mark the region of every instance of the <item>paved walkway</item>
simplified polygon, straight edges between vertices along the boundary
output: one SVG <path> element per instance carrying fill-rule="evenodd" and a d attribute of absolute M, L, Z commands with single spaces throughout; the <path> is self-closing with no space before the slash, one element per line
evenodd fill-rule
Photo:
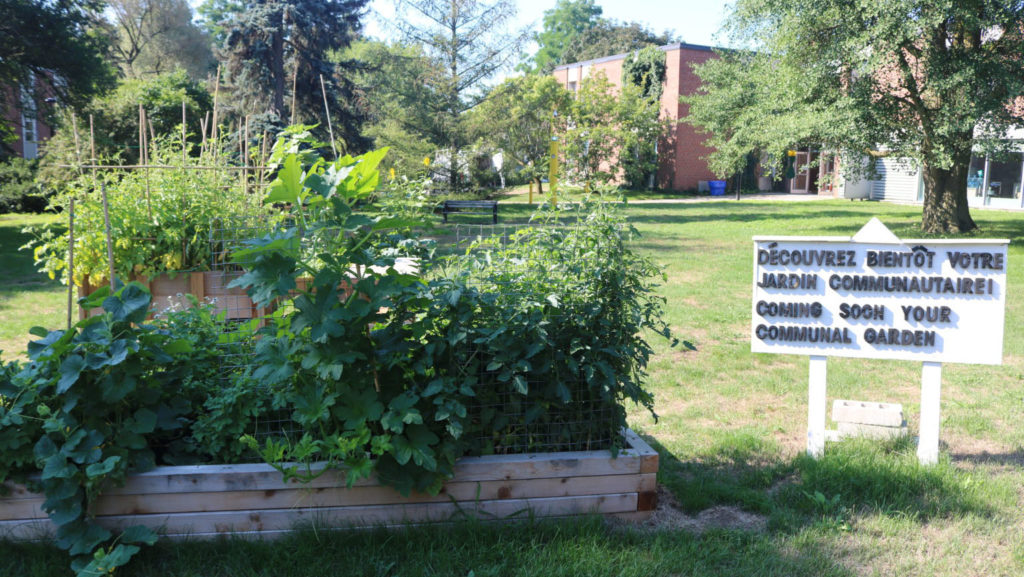
<path fill-rule="evenodd" d="M 804 201 L 827 200 L 835 198 L 828 196 L 821 196 L 810 194 L 796 194 L 768 192 L 758 193 L 746 193 L 741 196 L 740 202 L 745 200 L 772 201 Z M 628 200 L 629 204 L 666 204 L 735 201 L 735 194 L 728 194 L 723 196 L 705 196 L 689 198 L 677 198 L 634 200 Z"/>

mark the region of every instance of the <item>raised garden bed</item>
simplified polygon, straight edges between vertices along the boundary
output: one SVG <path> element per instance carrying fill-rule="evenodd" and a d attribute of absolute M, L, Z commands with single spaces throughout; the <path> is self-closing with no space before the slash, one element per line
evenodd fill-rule
<path fill-rule="evenodd" d="M 227 319 L 238 320 L 265 317 L 273 309 L 258 307 L 242 288 L 228 288 L 229 283 L 241 274 L 222 271 L 181 272 L 172 278 L 164 273 L 150 278 L 134 275 L 129 279 L 142 283 L 152 294 L 152 310 L 157 313 L 170 307 L 185 308 L 191 306 L 185 295 L 191 294 L 201 301 L 211 302 L 215 314 L 225 312 Z M 92 285 L 87 276 L 78 290 L 79 297 L 85 297 L 102 286 Z M 102 309 L 98 308 L 88 310 L 79 307 L 81 319 L 103 313 Z"/>
<path fill-rule="evenodd" d="M 631 430 L 626 432 L 627 447 L 614 459 L 608 451 L 589 451 L 467 457 L 457 462 L 455 475 L 436 496 L 415 493 L 407 498 L 369 478 L 346 489 L 343 473 L 331 470 L 307 484 L 283 482 L 281 474 L 266 464 L 179 466 L 163 467 L 129 477 L 124 487 L 108 489 L 95 503 L 94 511 L 100 524 L 112 529 L 141 524 L 172 537 L 211 536 L 228 533 L 269 536 L 311 524 L 319 528 L 358 527 L 451 521 L 471 516 L 486 520 L 518 519 L 531 515 L 538 517 L 559 517 L 594 513 L 637 520 L 650 516 L 656 504 L 657 453 Z M 41 508 L 45 497 L 28 491 L 24 486 L 8 484 L 9 494 L 0 498 L 0 539 L 29 540 L 51 536 L 54 528 Z"/>

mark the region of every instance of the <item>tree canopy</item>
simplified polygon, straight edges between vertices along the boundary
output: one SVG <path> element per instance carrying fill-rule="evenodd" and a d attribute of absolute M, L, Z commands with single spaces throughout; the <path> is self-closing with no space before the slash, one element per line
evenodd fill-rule
<path fill-rule="evenodd" d="M 459 150 L 467 145 L 468 137 L 462 118 L 463 113 L 478 105 L 486 96 L 484 83 L 498 71 L 508 66 L 519 54 L 519 48 L 525 37 L 525 32 L 510 32 L 508 28 L 515 13 L 515 5 L 509 0 L 398 0 L 400 19 L 395 23 L 407 43 L 423 46 L 426 54 L 433 60 L 437 73 L 426 78 L 430 90 L 436 93 L 442 109 L 438 111 L 437 133 L 430 138 L 436 145 L 447 147 L 449 185 L 453 190 L 458 188 L 459 171 L 456 166 L 459 156 Z"/>
<path fill-rule="evenodd" d="M 661 46 L 678 41 L 673 33 L 668 31 L 659 34 L 635 22 L 624 23 L 603 19 L 568 41 L 562 54 L 562 63 L 570 63 L 636 51 L 648 46 Z"/>
<path fill-rule="evenodd" d="M 347 74 L 342 74 L 352 63 L 330 59 L 331 52 L 348 47 L 361 27 L 360 20 L 368 0 L 257 0 L 228 21 L 230 28 L 225 38 L 224 57 L 238 116 L 266 114 L 280 126 L 294 122 L 320 125 L 321 137 L 327 138 L 326 129 L 331 127 L 340 144 L 339 152 L 347 147 L 362 151 L 366 144 L 359 129 L 361 121 L 353 104 L 354 88 Z M 324 110 L 326 106 L 330 111 L 330 126 Z M 289 92 L 294 104 L 285 98 Z"/>
<path fill-rule="evenodd" d="M 108 33 L 112 40 L 111 49 L 114 59 L 124 76 L 137 77 L 168 72 L 182 67 L 194 78 L 204 78 L 210 70 L 214 62 L 209 36 L 192 21 L 193 13 L 187 0 L 106 0 L 111 19 Z"/>
<path fill-rule="evenodd" d="M 103 59 L 107 41 L 89 26 L 96 21 L 93 16 L 102 4 L 94 0 L 67 0 L 59 2 L 44 0 L 0 0 L 0 86 L 15 88 L 23 87 L 30 92 L 42 87 L 41 93 L 33 95 L 38 103 L 51 96 L 64 104 L 76 106 L 88 101 L 91 96 L 111 86 L 115 78 Z M 0 123 L 0 137 L 8 136 L 10 129 L 5 123 Z M 5 105 L 0 98 L 0 108 Z"/>
<path fill-rule="evenodd" d="M 1012 104 L 1024 94 L 1024 31 L 1024 3 L 983 0 L 874 0 L 852 4 L 839 0 L 738 0 L 727 26 L 734 39 L 745 42 L 750 51 L 707 63 L 697 71 L 704 81 L 702 93 L 688 100 L 692 122 L 713 132 L 709 143 L 718 149 L 712 160 L 725 167 L 741 154 L 759 150 L 777 155 L 793 144 L 814 144 L 849 155 L 847 168 L 857 168 L 860 155 L 882 153 L 911 159 L 922 167 L 925 195 L 922 226 L 926 232 L 966 232 L 976 227 L 967 207 L 966 184 L 972 150 L 998 148 L 1000 137 L 1009 126 L 1022 123 Z"/>
<path fill-rule="evenodd" d="M 563 55 L 569 43 L 589 29 L 599 24 L 603 10 L 592 0 L 558 0 L 554 7 L 544 12 L 542 30 L 533 36 L 538 45 L 538 49 L 532 60 L 532 66 L 526 66 L 542 74 L 550 73 L 555 66 L 564 62 Z"/>
<path fill-rule="evenodd" d="M 490 97 L 473 112 L 472 124 L 481 139 L 502 150 L 506 159 L 515 165 L 510 167 L 537 183 L 540 191 L 541 180 L 548 176 L 550 143 L 559 120 L 569 114 L 572 107 L 572 96 L 553 76 L 528 75 L 509 78 L 493 89 Z"/>

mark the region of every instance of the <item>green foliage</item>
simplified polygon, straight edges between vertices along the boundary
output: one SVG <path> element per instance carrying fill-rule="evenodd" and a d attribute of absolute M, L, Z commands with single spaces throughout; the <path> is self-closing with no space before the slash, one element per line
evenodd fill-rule
<path fill-rule="evenodd" d="M 626 23 L 603 19 L 569 40 L 562 54 L 562 63 L 570 63 L 637 51 L 643 48 L 662 46 L 678 41 L 670 30 L 659 34 L 635 22 Z"/>
<path fill-rule="evenodd" d="M 698 71 L 704 81 L 703 93 L 689 100 L 693 109 L 703 109 L 692 121 L 717 135 L 709 142 L 716 147 L 723 141 L 733 143 L 726 155 L 733 159 L 747 151 L 776 152 L 779 147 L 809 143 L 856 156 L 845 164 L 856 176 L 860 167 L 857 156 L 881 148 L 894 155 L 916 160 L 923 169 L 925 189 L 923 228 L 932 233 L 965 232 L 975 228 L 966 198 L 967 171 L 973 147 L 996 148 L 1007 128 L 1021 123 L 1017 101 L 1024 93 L 1024 78 L 1019 73 L 1019 56 L 1024 50 L 1024 5 L 1017 3 L 908 1 L 904 2 L 869 1 L 852 6 L 839 0 L 822 2 L 746 0 L 738 2 L 727 26 L 737 40 L 757 51 L 719 64 L 707 64 Z M 723 105 L 743 113 L 724 117 L 713 110 Z M 747 97 L 740 98 L 738 80 L 753 88 Z"/>
<path fill-rule="evenodd" d="M 55 97 L 63 103 L 78 107 L 95 94 L 100 93 L 113 83 L 113 75 L 102 59 L 107 40 L 89 29 L 94 14 L 102 4 L 95 0 L 68 0 L 60 2 L 45 0 L 4 0 L 0 6 L 0 85 L 6 89 L 24 86 L 37 104 L 41 105 L 47 97 Z M 10 126 L 6 121 L 0 124 L 0 142 L 10 134 Z M 0 112 L 4 112 L 10 102 L 6 95 L 0 102 Z M 60 82 L 49 82 L 50 78 L 60 78 Z M 33 77 L 38 84 L 34 86 L 31 81 Z"/>
<path fill-rule="evenodd" d="M 109 21 L 104 23 L 106 32 L 111 38 L 111 55 L 123 76 L 136 78 L 170 72 L 177 68 L 186 70 L 192 78 L 202 79 L 211 71 L 214 61 L 209 37 L 193 20 L 192 7 L 187 0 L 107 0 Z"/>
<path fill-rule="evenodd" d="M 90 137 L 95 145 L 96 160 L 130 164 L 140 163 L 139 132 L 139 105 L 145 109 L 153 134 L 169 141 L 177 141 L 180 147 L 183 102 L 185 104 L 187 141 L 192 155 L 197 154 L 198 146 L 202 139 L 200 122 L 212 107 L 212 97 L 203 85 L 189 78 L 181 69 L 169 73 L 148 77 L 122 80 L 113 91 L 95 98 L 82 110 L 77 120 L 77 136 L 71 118 L 66 117 L 61 120 L 61 128 L 46 144 L 45 153 L 40 162 L 40 181 L 50 188 L 60 190 L 77 176 L 78 172 L 68 169 L 67 165 L 89 164 L 93 152 L 89 149 Z M 161 153 L 150 153 L 151 162 L 167 160 L 168 150 Z M 93 118 L 93 129 L 91 133 L 87 117 Z"/>
<path fill-rule="evenodd" d="M 622 71 L 622 85 L 629 83 L 639 88 L 642 97 L 652 101 L 660 101 L 666 76 L 666 56 L 664 52 L 653 46 L 647 46 L 638 51 L 628 54 L 623 64 Z"/>
<path fill-rule="evenodd" d="M 17 157 L 13 157 L 6 161 L 0 161 L 0 214 L 9 213 L 39 213 L 46 209 L 48 191 L 35 181 L 38 168 L 38 162 Z"/>
<path fill-rule="evenodd" d="M 538 183 L 548 176 L 550 143 L 558 122 L 558 115 L 566 115 L 572 108 L 572 96 L 553 77 L 530 75 L 510 78 L 492 90 L 488 99 L 470 113 L 469 123 L 484 142 L 488 142 L 503 152 L 507 163 L 505 170 L 518 172 L 524 177 Z"/>
<path fill-rule="evenodd" d="M 554 7 L 544 11 L 542 30 L 533 36 L 539 48 L 533 58 L 533 70 L 540 74 L 549 74 L 556 65 L 565 63 L 563 55 L 568 45 L 578 36 L 599 23 L 603 9 L 592 0 L 557 0 Z"/>
<path fill-rule="evenodd" d="M 437 72 L 432 61 L 418 44 L 388 43 L 364 39 L 353 43 L 351 47 L 335 56 L 338 61 L 356 61 L 362 63 L 352 73 L 358 96 L 357 101 L 366 119 L 365 134 L 372 139 L 376 148 L 389 147 L 390 153 L 384 162 L 386 167 L 394 168 L 401 177 L 413 178 L 425 172 L 423 159 L 434 155 L 436 147 L 445 145 L 443 119 L 440 112 L 445 109 L 442 94 L 432 88 Z"/>
<path fill-rule="evenodd" d="M 234 19 L 245 10 L 245 3 L 241 0 L 202 0 L 196 8 L 198 24 L 203 28 L 212 39 L 214 46 L 218 48 L 222 47 Z"/>
<path fill-rule="evenodd" d="M 667 133 L 667 123 L 660 119 L 660 102 L 644 96 L 639 87 L 627 82 L 617 89 L 601 74 L 590 76 L 584 80 L 571 107 L 562 136 L 561 152 L 564 158 L 564 170 L 569 179 L 588 184 L 594 181 L 602 184 L 620 180 L 632 188 L 648 188 L 650 176 L 657 167 L 656 143 Z"/>
<path fill-rule="evenodd" d="M 412 490 L 437 492 L 461 455 L 523 450 L 588 439 L 616 439 L 625 422 L 625 400 L 652 407 L 652 398 L 641 386 L 650 351 L 641 331 L 650 328 L 667 335 L 650 279 L 659 269 L 625 248 L 631 232 L 598 205 L 586 207 L 571 230 L 537 228 L 515 235 L 513 248 L 478 247 L 477 256 L 442 260 L 434 266 L 422 243 L 393 231 L 410 223 L 387 214 L 357 211 L 355 205 L 373 192 L 383 151 L 329 163 L 282 140 L 274 149 L 282 167 L 268 191 L 267 202 L 288 202 L 295 222 L 252 242 L 234 257 L 248 269 L 238 281 L 259 304 L 291 297 L 290 307 L 262 332 L 255 349 L 253 379 L 270 388 L 273 406 L 290 413 L 305 432 L 298 438 L 248 439 L 248 443 L 287 476 L 305 480 L 323 472 L 300 464 L 314 460 L 348 468 L 349 484 L 373 471 L 404 494 Z M 395 268 L 400 256 L 415 256 L 427 276 Z M 608 419 L 587 419 L 595 411 L 610 415 Z M 512 421 L 500 404 L 520 415 Z M 530 427 L 546 427 L 534 439 Z M 567 383 L 584 383 L 579 392 Z"/>
<path fill-rule="evenodd" d="M 320 138 L 326 139 L 328 123 L 332 125 L 339 152 L 364 150 L 367 146 L 361 131 L 362 118 L 354 103 L 354 86 L 349 78 L 357 63 L 331 60 L 330 53 L 345 49 L 353 40 L 360 27 L 360 19 L 369 0 L 262 0 L 246 4 L 245 10 L 235 14 L 226 21 L 230 24 L 221 50 L 229 80 L 233 86 L 232 96 L 239 117 L 253 113 L 269 113 L 281 122 L 318 124 Z M 331 116 L 329 123 L 325 113 L 325 97 Z M 294 116 L 290 102 L 294 101 Z"/>
<path fill-rule="evenodd" d="M 515 4 L 509 0 L 399 0 L 396 27 L 409 44 L 422 45 L 426 54 L 433 62 L 433 73 L 424 78 L 427 89 L 435 94 L 440 109 L 431 112 L 436 116 L 433 126 L 436 131 L 427 139 L 437 147 L 444 149 L 445 173 L 450 194 L 459 192 L 463 185 L 461 165 L 462 149 L 469 144 L 463 114 L 479 104 L 486 96 L 484 83 L 518 56 L 526 32 L 509 32 L 508 27 L 515 14 Z"/>
<path fill-rule="evenodd" d="M 114 292 L 106 288 L 88 297 L 86 307 L 103 306 L 104 314 L 81 321 L 69 331 L 32 330 L 41 339 L 28 344 L 29 364 L 5 367 L 0 384 L 0 481 L 40 471 L 39 485 L 47 498 L 43 507 L 56 527 L 57 544 L 74 558 L 73 566 L 81 576 L 110 571 L 126 563 L 138 549 L 135 543 L 156 541 L 153 532 L 141 527 L 130 527 L 114 540 L 111 533 L 95 524 L 90 515 L 90 505 L 106 486 L 123 484 L 127 473 L 144 471 L 156 465 L 154 447 L 183 426 L 179 420 L 188 406 L 176 401 L 174 381 L 192 349 L 189 343 L 142 324 L 149 310 L 150 296 L 141 285 L 131 283 Z"/>
<path fill-rule="evenodd" d="M 81 287 L 88 276 L 91 286 L 102 285 L 109 275 L 101 189 L 105 187 L 108 195 L 115 274 L 126 277 L 134 274 L 145 276 L 191 270 L 208 270 L 213 260 L 211 234 L 223 222 L 258 214 L 261 209 L 241 189 L 238 181 L 229 171 L 190 169 L 200 163 L 227 162 L 223 156 L 198 158 L 186 157 L 184 166 L 179 143 L 173 140 L 156 142 L 152 161 L 159 164 L 182 165 L 182 169 L 145 171 L 141 170 L 107 171 L 79 176 L 63 191 L 50 200 L 54 208 L 67 211 L 71 199 L 75 198 L 75 270 L 69 275 L 67 269 L 68 236 L 63 232 L 47 228 L 35 229 L 36 239 L 25 247 L 34 247 L 34 255 L 39 269 L 55 279 L 59 274 L 65 284 L 72 282 Z"/>

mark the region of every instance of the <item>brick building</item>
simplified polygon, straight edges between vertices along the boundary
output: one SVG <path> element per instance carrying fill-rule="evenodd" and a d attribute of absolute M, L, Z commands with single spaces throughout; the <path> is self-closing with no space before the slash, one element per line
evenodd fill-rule
<path fill-rule="evenodd" d="M 39 144 L 53 136 L 53 128 L 42 120 L 45 102 L 38 102 L 32 92 L 18 87 L 6 87 L 0 86 L 0 113 L 2 113 L 2 121 L 11 132 L 13 136 L 12 140 L 2 144 L 6 150 L 0 151 L 0 157 L 7 153 L 28 159 L 35 159 L 39 153 Z"/>
<path fill-rule="evenodd" d="M 716 57 L 713 47 L 680 43 L 660 47 L 666 53 L 666 79 L 661 99 L 662 117 L 673 121 L 667 138 L 658 143 L 659 156 L 658 185 L 662 189 L 682 190 L 699 189 L 699 182 L 715 179 L 704 158 L 713 150 L 704 144 L 705 138 L 690 124 L 675 122 L 687 115 L 688 105 L 679 102 L 680 96 L 692 94 L 700 85 L 700 80 L 691 67 Z M 623 65 L 627 54 L 620 54 L 601 58 L 559 66 L 553 72 L 555 78 L 568 90 L 575 92 L 583 80 L 593 74 L 603 73 L 610 82 L 616 85 L 621 83 Z"/>

